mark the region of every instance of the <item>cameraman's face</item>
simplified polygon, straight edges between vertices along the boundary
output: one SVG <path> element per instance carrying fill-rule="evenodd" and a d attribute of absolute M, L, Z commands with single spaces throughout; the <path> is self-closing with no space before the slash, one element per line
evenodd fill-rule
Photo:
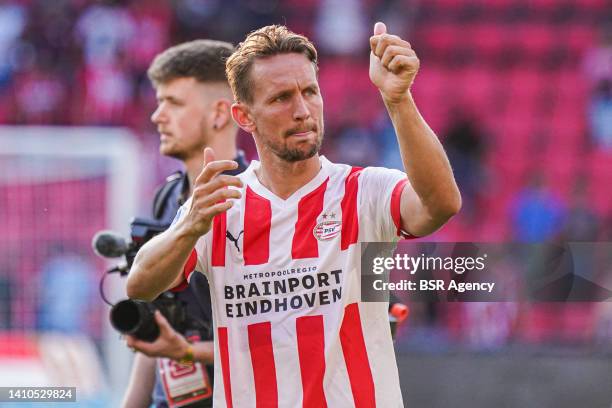
<path fill-rule="evenodd" d="M 193 78 L 178 78 L 157 86 L 156 95 L 158 106 L 150 118 L 156 126 L 160 136 L 160 153 L 181 160 L 186 160 L 191 157 L 201 155 L 210 133 L 209 124 L 212 106 L 206 91 L 207 85 L 199 82 Z"/>

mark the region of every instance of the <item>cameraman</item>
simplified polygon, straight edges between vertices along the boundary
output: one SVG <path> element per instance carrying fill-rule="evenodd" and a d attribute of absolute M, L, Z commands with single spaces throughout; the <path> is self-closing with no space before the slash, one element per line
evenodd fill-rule
<path fill-rule="evenodd" d="M 183 164 L 185 171 L 176 173 L 167 178 L 166 183 L 157 190 L 153 206 L 153 215 L 157 220 L 170 224 L 179 208 L 190 195 L 193 182 L 202 169 L 204 147 L 213 147 L 219 159 L 235 159 L 240 166 L 230 174 L 238 174 L 246 168 L 245 158 L 236 148 L 237 127 L 232 119 L 230 109 L 233 97 L 225 76 L 225 61 L 234 49 L 230 43 L 208 40 L 196 40 L 169 48 L 155 58 L 147 73 L 155 89 L 158 106 L 151 118 L 160 135 L 160 154 L 180 160 Z M 172 381 L 162 376 L 168 376 L 168 367 L 177 362 L 201 362 L 211 383 L 206 385 L 212 390 L 213 354 L 212 329 L 198 335 L 201 340 L 190 343 L 183 333 L 177 333 L 160 313 L 156 312 L 156 320 L 160 328 L 160 336 L 154 343 L 148 343 L 127 335 L 127 345 L 139 353 L 135 357 L 130 380 L 122 407 L 133 408 L 153 406 L 157 408 L 170 406 L 167 393 L 171 392 Z M 212 328 L 212 316 L 208 283 L 203 274 L 194 274 L 189 284 L 185 282 L 172 290 L 178 300 L 186 303 L 188 314 Z M 212 397 L 202 401 L 196 406 L 212 406 Z"/>

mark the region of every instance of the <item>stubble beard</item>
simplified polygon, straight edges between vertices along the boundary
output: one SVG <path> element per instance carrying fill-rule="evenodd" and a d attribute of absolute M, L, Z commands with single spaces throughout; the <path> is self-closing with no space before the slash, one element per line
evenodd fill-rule
<path fill-rule="evenodd" d="M 199 134 L 201 143 L 196 146 L 189 146 L 181 148 L 177 140 L 171 140 L 165 148 L 163 143 L 160 144 L 159 152 L 164 156 L 183 161 L 185 161 L 193 155 L 203 151 L 204 147 L 209 145 L 210 136 L 206 132 L 206 123 L 204 118 L 202 118 L 199 124 Z"/>
<path fill-rule="evenodd" d="M 293 163 L 309 159 L 319 153 L 324 136 L 322 130 L 320 133 L 316 129 L 317 136 L 314 142 L 310 143 L 307 149 L 299 148 L 300 147 L 291 148 L 287 147 L 287 144 L 266 142 L 266 144 L 269 150 L 273 152 L 277 157 L 286 162 Z"/>

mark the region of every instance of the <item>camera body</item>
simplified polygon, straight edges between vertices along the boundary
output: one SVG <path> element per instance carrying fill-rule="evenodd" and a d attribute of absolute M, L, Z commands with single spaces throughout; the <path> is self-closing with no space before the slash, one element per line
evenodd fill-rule
<path fill-rule="evenodd" d="M 147 302 L 139 300 L 125 299 L 115 304 L 112 308 L 110 314 L 110 321 L 114 328 L 123 334 L 128 334 L 145 341 L 152 342 L 158 338 L 160 332 L 154 317 L 155 310 L 159 310 L 177 332 L 184 334 L 191 330 L 202 331 L 206 332 L 210 331 L 210 326 L 199 320 L 188 316 L 186 303 L 178 299 L 176 295 L 170 292 L 165 292 L 152 302 Z M 153 219 L 141 217 L 134 217 L 130 223 L 131 241 L 127 246 L 124 254 L 126 261 L 125 267 L 111 270 L 119 270 L 123 276 L 128 274 L 137 253 L 144 244 L 156 235 L 167 229 L 170 225 Z"/>
<path fill-rule="evenodd" d="M 119 302 L 111 308 L 110 317 L 111 323 L 115 329 L 122 333 L 131 335 L 141 340 L 149 342 L 153 342 L 159 337 L 160 331 L 154 317 L 155 310 L 159 310 L 173 328 L 179 332 L 184 333 L 191 329 L 195 330 L 199 328 L 197 322 L 188 317 L 185 305 L 174 297 L 171 293 L 165 292 L 152 302 L 147 302 L 138 300 L 126 299 Z"/>
<path fill-rule="evenodd" d="M 130 224 L 130 229 L 131 241 L 125 254 L 128 274 L 138 251 L 144 244 L 156 235 L 166 230 L 171 225 L 157 220 L 141 217 L 134 217 Z"/>

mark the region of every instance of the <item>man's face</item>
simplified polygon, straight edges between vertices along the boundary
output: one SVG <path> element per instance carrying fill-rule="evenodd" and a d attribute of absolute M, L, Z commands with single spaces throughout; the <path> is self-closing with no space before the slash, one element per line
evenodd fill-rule
<path fill-rule="evenodd" d="M 259 146 L 270 151 L 283 160 L 293 162 L 308 159 L 318 153 L 323 139 L 323 103 L 314 66 L 303 54 L 292 53 L 256 60 L 250 70 L 250 78 L 252 85 L 252 101 L 248 106 L 254 126 L 253 133 Z"/>
<path fill-rule="evenodd" d="M 207 130 L 206 121 L 210 108 L 210 104 L 206 97 L 206 85 L 191 77 L 173 79 L 167 83 L 159 84 L 156 89 L 157 107 L 150 120 L 155 124 L 160 135 L 160 153 L 166 156 L 184 160 L 195 155 L 201 155 L 207 140 L 206 134 Z"/>

